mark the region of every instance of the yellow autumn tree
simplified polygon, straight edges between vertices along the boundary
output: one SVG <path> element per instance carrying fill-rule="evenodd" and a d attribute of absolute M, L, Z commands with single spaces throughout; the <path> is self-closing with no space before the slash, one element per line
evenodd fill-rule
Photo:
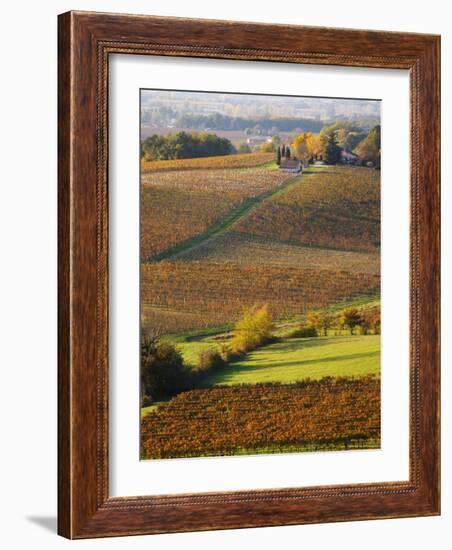
<path fill-rule="evenodd" d="M 334 322 L 334 316 L 326 312 L 309 312 L 306 317 L 306 322 L 308 327 L 315 328 L 318 333 L 327 336 L 328 332 L 328 329 L 330 329 Z"/>
<path fill-rule="evenodd" d="M 303 132 L 296 137 L 293 143 L 294 148 L 297 156 L 302 162 L 304 166 L 307 166 L 311 160 L 316 158 L 321 152 L 321 145 L 319 135 L 308 132 Z"/>
<path fill-rule="evenodd" d="M 322 145 L 321 141 L 320 136 L 319 134 L 311 134 L 311 135 L 308 141 L 309 151 L 310 149 L 311 156 L 314 160 L 318 158 L 322 153 Z"/>
<path fill-rule="evenodd" d="M 311 157 L 309 147 L 309 139 L 312 134 L 307 132 L 303 132 L 296 137 L 293 143 L 294 148 L 297 156 L 300 161 L 306 166 L 308 164 Z"/>
<path fill-rule="evenodd" d="M 246 352 L 256 348 L 272 337 L 272 333 L 274 326 L 267 304 L 260 307 L 255 306 L 244 310 L 243 316 L 235 325 L 233 333 L 233 338 L 231 342 L 231 346 L 233 350 L 241 352 Z"/>

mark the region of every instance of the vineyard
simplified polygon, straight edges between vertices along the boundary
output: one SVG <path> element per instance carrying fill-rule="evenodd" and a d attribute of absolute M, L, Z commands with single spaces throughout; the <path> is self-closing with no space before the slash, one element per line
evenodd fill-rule
<path fill-rule="evenodd" d="M 335 167 L 334 169 L 318 171 L 305 176 L 298 183 L 261 204 L 251 213 L 234 226 L 234 231 L 260 236 L 279 242 L 304 244 L 309 246 L 358 251 L 379 252 L 380 240 L 380 191 L 378 171 L 354 167 Z"/>
<path fill-rule="evenodd" d="M 249 168 L 259 166 L 274 160 L 274 155 L 271 153 L 258 152 L 254 153 L 240 154 L 209 157 L 184 159 L 151 161 L 142 161 L 141 166 L 143 174 L 154 172 L 164 172 L 180 170 L 217 169 L 224 169 Z"/>
<path fill-rule="evenodd" d="M 140 221 L 140 355 L 141 459 L 152 459 L 380 448 L 380 353 L 381 347 L 380 268 L 380 140 L 379 109 L 374 104 L 375 120 L 362 125 L 356 120 L 317 119 L 321 134 L 300 133 L 298 115 L 306 109 L 307 97 L 287 113 L 287 96 L 274 104 L 271 97 L 233 98 L 228 94 L 202 96 L 192 91 L 183 101 L 181 92 L 152 91 L 146 101 L 145 118 L 141 122 Z M 312 113 L 324 106 L 316 98 Z"/>
<path fill-rule="evenodd" d="M 364 295 L 373 295 L 379 291 L 380 279 L 378 275 L 357 272 L 337 271 L 329 269 L 308 269 L 267 265 L 243 265 L 228 263 L 188 262 L 179 261 L 164 261 L 142 265 L 141 275 L 142 323 L 144 327 L 152 325 L 165 332 L 184 331 L 189 329 L 206 327 L 236 320 L 245 306 L 267 303 L 275 318 L 286 317 L 303 312 L 307 309 L 322 307 L 330 303 Z"/>
<path fill-rule="evenodd" d="M 171 333 L 220 325 L 236 320 L 245 306 L 267 302 L 275 316 L 288 316 L 358 296 L 379 292 L 380 257 L 379 252 L 379 198 L 378 171 L 362 168 L 339 167 L 319 170 L 312 169 L 300 177 L 291 177 L 286 174 L 264 168 L 232 169 L 211 169 L 182 170 L 144 174 L 142 178 L 141 203 L 141 255 L 143 260 L 165 260 L 143 262 L 141 273 L 142 313 L 143 328 L 152 327 Z M 227 162 L 228 156 L 204 159 L 191 159 L 205 163 Z M 187 161 L 178 161 L 166 161 L 179 166 Z M 232 154 L 232 158 L 255 156 Z"/>
<path fill-rule="evenodd" d="M 264 195 L 278 188 L 290 178 L 287 174 L 260 168 L 250 168 L 249 170 L 223 169 L 182 170 L 147 174 L 142 177 L 141 194 L 141 254 L 143 259 L 153 256 L 201 233 L 226 216 L 236 207 L 240 207 L 246 200 Z M 160 161 L 177 163 L 182 161 Z M 194 160 L 208 160 L 206 159 L 190 159 Z"/>
<path fill-rule="evenodd" d="M 230 262 L 246 265 L 252 260 L 253 265 L 263 265 L 297 267 L 312 269 L 332 269 L 336 271 L 348 271 L 353 273 L 380 274 L 380 254 L 373 253 L 310 247 L 297 244 L 278 242 L 266 237 L 235 232 L 231 230 L 223 233 L 212 239 L 207 240 L 198 246 L 177 255 L 177 260 L 194 261 L 206 261 L 216 263 Z"/>
<path fill-rule="evenodd" d="M 160 405 L 142 419 L 141 434 L 141 457 L 145 459 L 232 455 L 239 454 L 257 454 L 263 452 L 288 452 L 359 448 L 380 448 L 380 378 L 368 376 L 359 378 L 324 378 L 318 381 L 306 381 L 292 385 L 272 384 L 243 385 L 197 389 L 182 393 L 166 403 Z"/>

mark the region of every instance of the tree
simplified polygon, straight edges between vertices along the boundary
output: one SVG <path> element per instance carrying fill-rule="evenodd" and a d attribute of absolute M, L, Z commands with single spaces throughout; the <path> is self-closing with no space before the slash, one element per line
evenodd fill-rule
<path fill-rule="evenodd" d="M 324 336 L 327 336 L 328 330 L 333 326 L 335 318 L 332 314 L 325 312 L 324 311 L 321 315 L 320 324 L 320 330 L 324 330 L 323 331 Z"/>
<path fill-rule="evenodd" d="M 184 131 L 174 134 L 169 134 L 165 136 L 154 135 L 147 138 L 142 145 L 145 160 L 169 160 L 173 159 L 203 157 L 222 155 L 227 155 L 235 152 L 235 148 L 228 139 L 219 137 L 215 134 L 202 134 L 195 132 L 190 133 Z"/>
<path fill-rule="evenodd" d="M 296 137 L 293 143 L 293 146 L 298 157 L 302 162 L 304 166 L 307 166 L 312 156 L 309 147 L 309 139 L 312 134 L 305 132 L 303 132 Z"/>
<path fill-rule="evenodd" d="M 226 365 L 225 361 L 219 352 L 211 349 L 208 349 L 200 352 L 198 364 L 196 371 L 199 373 L 205 374 L 212 371 L 221 369 Z"/>
<path fill-rule="evenodd" d="M 375 165 L 379 166 L 380 162 L 381 136 L 381 129 L 380 125 L 376 125 L 368 134 L 355 148 L 353 152 L 358 156 L 365 161 L 374 163 Z"/>
<path fill-rule="evenodd" d="M 291 151 L 288 145 L 285 150 L 285 158 L 288 160 L 290 160 L 291 156 Z"/>
<path fill-rule="evenodd" d="M 284 159 L 286 156 L 285 146 L 283 143 L 281 150 L 281 155 Z"/>
<path fill-rule="evenodd" d="M 323 333 L 324 336 L 327 336 L 328 329 L 332 326 L 334 321 L 334 317 L 330 314 L 326 312 L 311 312 L 307 314 L 306 321 L 308 327 L 315 328 L 318 333 Z"/>
<path fill-rule="evenodd" d="M 362 317 L 365 324 L 368 330 L 372 330 L 374 334 L 380 334 L 381 326 L 381 319 L 380 306 L 376 306 L 368 309 L 362 312 Z"/>
<path fill-rule="evenodd" d="M 341 149 L 338 144 L 336 131 L 334 130 L 324 136 L 324 160 L 326 164 L 333 165 L 337 164 L 340 160 L 341 154 Z"/>
<path fill-rule="evenodd" d="M 280 165 L 281 163 L 281 148 L 278 146 L 276 157 L 276 161 L 277 165 Z"/>
<path fill-rule="evenodd" d="M 310 136 L 308 140 L 308 147 L 311 157 L 310 163 L 318 159 L 322 154 L 322 146 L 319 134 L 310 134 Z"/>
<path fill-rule="evenodd" d="M 360 313 L 358 309 L 353 307 L 345 309 L 341 312 L 340 319 L 340 323 L 342 327 L 346 327 L 350 330 L 350 334 L 353 335 L 355 327 L 359 326 L 362 322 L 362 318 Z"/>
<path fill-rule="evenodd" d="M 260 307 L 255 306 L 245 310 L 242 318 L 235 325 L 233 333 L 233 338 L 231 342 L 232 349 L 241 352 L 246 352 L 256 348 L 271 339 L 274 325 L 266 304 Z"/>
<path fill-rule="evenodd" d="M 308 312 L 306 316 L 306 323 L 307 327 L 311 328 L 315 328 L 317 330 L 320 326 L 320 313 L 318 312 Z"/>
<path fill-rule="evenodd" d="M 140 376 L 141 384 L 140 382 L 141 398 L 143 399 L 147 392 L 146 384 L 148 368 L 153 359 L 155 353 L 157 342 L 157 338 L 153 336 L 148 336 L 143 338 L 141 342 L 141 361 Z"/>
<path fill-rule="evenodd" d="M 170 342 L 162 341 L 158 341 L 154 338 L 144 338 L 141 344 L 141 373 L 142 395 L 145 395 L 153 401 L 170 397 L 189 388 L 190 384 L 190 371 L 184 364 L 182 356 Z"/>
<path fill-rule="evenodd" d="M 313 134 L 309 132 L 303 132 L 294 139 L 293 145 L 298 158 L 302 161 L 303 165 L 306 166 L 314 161 L 321 153 L 321 146 L 319 136 Z"/>
<path fill-rule="evenodd" d="M 244 154 L 251 153 L 251 149 L 249 145 L 246 143 L 241 143 L 236 151 L 240 154 Z"/>
<path fill-rule="evenodd" d="M 342 148 L 348 150 L 346 144 L 348 136 L 352 133 L 360 133 L 363 131 L 362 128 L 353 121 L 347 120 L 339 120 L 327 126 L 326 126 L 321 129 L 320 134 L 321 138 L 323 138 L 328 134 L 334 131 L 338 132 L 337 133 L 337 137 L 338 145 Z M 366 135 L 364 134 L 361 139 Z"/>
<path fill-rule="evenodd" d="M 145 160 L 158 160 L 160 157 L 160 153 L 165 143 L 165 139 L 161 136 L 156 135 L 152 135 L 144 140 L 142 144 L 142 148 L 144 155 Z"/>
<path fill-rule="evenodd" d="M 361 335 L 368 335 L 369 333 L 370 327 L 371 329 L 370 324 L 367 318 L 363 317 L 362 318 L 359 324 L 359 331 Z"/>
<path fill-rule="evenodd" d="M 275 146 L 275 148 L 279 146 L 280 146 L 281 140 L 280 136 L 277 134 L 273 134 L 271 138 L 272 142 Z"/>
<path fill-rule="evenodd" d="M 344 149 L 349 152 L 352 152 L 358 145 L 366 136 L 366 134 L 365 133 L 357 132 L 349 132 L 346 137 L 344 143 Z"/>
<path fill-rule="evenodd" d="M 275 150 L 275 145 L 271 140 L 270 142 L 266 142 L 261 145 L 260 150 L 263 152 L 274 152 Z"/>
<path fill-rule="evenodd" d="M 378 306 L 379 307 L 375 308 L 370 318 L 370 326 L 374 333 L 375 334 L 380 334 L 381 330 L 381 318 L 380 307 Z"/>

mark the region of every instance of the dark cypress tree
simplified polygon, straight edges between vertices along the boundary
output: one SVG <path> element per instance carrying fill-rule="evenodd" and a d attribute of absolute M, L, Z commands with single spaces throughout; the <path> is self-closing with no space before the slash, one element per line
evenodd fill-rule
<path fill-rule="evenodd" d="M 281 163 L 281 150 L 280 146 L 278 146 L 276 160 L 277 165 L 280 165 Z"/>
<path fill-rule="evenodd" d="M 283 143 L 281 151 L 281 156 L 284 157 L 285 157 L 285 146 Z"/>
<path fill-rule="evenodd" d="M 333 131 L 326 135 L 325 151 L 324 154 L 324 159 L 325 163 L 329 165 L 333 165 L 337 164 L 340 160 L 341 156 L 341 149 L 338 144 L 336 131 Z"/>
<path fill-rule="evenodd" d="M 289 160 L 290 160 L 291 155 L 291 151 L 289 147 L 286 147 L 285 154 L 286 159 Z"/>

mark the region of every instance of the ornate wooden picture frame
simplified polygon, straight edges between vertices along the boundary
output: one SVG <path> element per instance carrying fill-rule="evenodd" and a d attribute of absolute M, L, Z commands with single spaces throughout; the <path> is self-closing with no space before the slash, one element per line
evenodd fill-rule
<path fill-rule="evenodd" d="M 275 25 L 82 12 L 70 12 L 59 16 L 58 195 L 59 220 L 58 269 L 59 292 L 58 345 L 59 453 L 58 490 L 58 532 L 67 538 L 79 538 L 283 525 L 418 516 L 440 514 L 439 332 L 440 301 L 440 142 L 440 37 L 432 35 Z M 410 198 L 410 475 L 408 481 L 214 493 L 180 494 L 144 497 L 109 497 L 108 396 L 108 81 L 109 55 L 120 54 L 171 56 L 379 68 L 406 69 L 410 75 Z"/>

